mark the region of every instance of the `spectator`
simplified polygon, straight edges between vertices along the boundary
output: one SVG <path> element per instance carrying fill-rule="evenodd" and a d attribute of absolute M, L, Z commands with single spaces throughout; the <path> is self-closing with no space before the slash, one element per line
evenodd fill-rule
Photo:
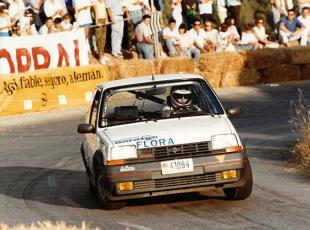
<path fill-rule="evenodd" d="M 302 9 L 302 13 L 299 17 L 298 15 L 298 20 L 304 25 L 305 29 L 305 33 L 306 33 L 308 38 L 307 39 L 307 43 L 309 43 L 310 37 L 310 18 L 309 11 L 310 11 L 308 7 L 305 7 Z"/>
<path fill-rule="evenodd" d="M 42 22 L 40 17 L 39 15 L 42 8 L 42 6 L 44 2 L 44 0 L 24 0 L 26 8 L 28 6 L 30 6 L 33 11 L 34 24 L 35 24 L 37 30 L 42 26 Z"/>
<path fill-rule="evenodd" d="M 65 14 L 62 19 L 63 19 L 62 22 L 62 24 L 61 24 L 64 31 L 72 30 L 73 29 L 73 25 L 71 23 L 72 18 L 70 14 Z"/>
<path fill-rule="evenodd" d="M 224 23 L 220 26 L 219 39 L 218 43 L 219 45 L 216 50 L 217 51 L 229 51 L 233 52 L 237 50 L 236 49 L 232 42 L 233 42 L 233 33 L 232 35 L 228 28 L 228 27 L 229 26 Z"/>
<path fill-rule="evenodd" d="M 190 58 L 194 57 L 196 63 L 198 63 L 200 51 L 194 46 L 194 40 L 190 35 L 186 28 L 186 24 L 182 23 L 179 28 L 179 35 L 180 33 L 179 41 L 180 39 L 179 43 L 180 51 L 181 55 L 184 55 Z"/>
<path fill-rule="evenodd" d="M 172 15 L 173 17 L 176 21 L 176 28 L 180 28 L 179 27 L 183 21 L 182 14 L 182 0 L 172 0 L 172 4 L 171 5 L 173 10 L 172 11 Z"/>
<path fill-rule="evenodd" d="M 206 21 L 210 21 L 214 22 L 212 6 L 213 0 L 199 0 L 199 5 L 198 5 L 200 16 L 205 24 Z"/>
<path fill-rule="evenodd" d="M 139 58 L 143 59 L 152 60 L 154 59 L 154 50 L 152 36 L 151 27 L 150 29 L 151 17 L 148 15 L 144 15 L 142 19 L 142 22 L 137 26 L 135 30 L 136 38 L 138 42 L 137 47 L 137 49 L 139 53 Z"/>
<path fill-rule="evenodd" d="M 288 10 L 293 8 L 292 0 L 271 0 L 272 10 L 274 26 L 276 35 L 279 36 L 279 29 L 281 18 L 283 15 L 287 16 L 287 12 Z"/>
<path fill-rule="evenodd" d="M 217 0 L 217 11 L 220 21 L 220 23 L 224 23 L 225 19 L 227 16 L 226 0 Z"/>
<path fill-rule="evenodd" d="M 206 40 L 206 49 L 208 52 L 213 51 L 215 50 L 218 45 L 219 35 L 218 30 L 212 28 L 212 24 L 211 21 L 206 21 L 204 24 L 205 28 Z"/>
<path fill-rule="evenodd" d="M 255 50 L 259 48 L 259 43 L 254 33 L 253 32 L 253 25 L 249 24 L 247 24 L 243 33 L 242 34 L 242 44 L 245 49 L 252 50 L 254 49 Z"/>
<path fill-rule="evenodd" d="M 106 6 L 108 14 L 113 24 L 112 23 L 111 30 L 111 37 L 112 51 L 112 55 L 117 58 L 117 57 L 121 56 L 122 57 L 121 47 L 123 38 L 124 24 L 123 17 L 125 10 L 125 6 L 123 2 L 123 0 L 106 0 Z"/>
<path fill-rule="evenodd" d="M 182 8 L 183 20 L 184 22 L 187 26 L 187 28 L 192 28 L 195 20 L 196 20 L 198 15 L 197 8 L 197 4 L 195 0 L 182 0 Z"/>
<path fill-rule="evenodd" d="M 205 42 L 206 35 L 205 31 L 201 28 L 201 23 L 199 19 L 196 19 L 194 22 L 193 27 L 189 32 L 189 33 L 191 37 L 194 41 L 194 45 L 201 53 L 205 53 L 206 52 L 205 45 L 206 40 Z"/>
<path fill-rule="evenodd" d="M 61 32 L 65 30 L 62 28 L 62 19 L 60 18 L 55 18 L 54 21 L 54 31 L 52 32 L 56 32 L 55 33 L 57 32 Z"/>
<path fill-rule="evenodd" d="M 229 16 L 230 16 L 235 19 L 235 23 L 237 28 L 239 29 L 240 27 L 240 14 L 241 0 L 226 0 L 228 9 Z"/>
<path fill-rule="evenodd" d="M 306 7 L 309 8 L 310 8 L 310 0 L 297 0 L 297 4 L 299 12 L 302 13 L 302 9 Z"/>
<path fill-rule="evenodd" d="M 242 48 L 241 45 L 242 44 L 240 35 L 238 31 L 236 26 L 235 25 L 235 20 L 234 18 L 229 16 L 225 20 L 225 24 L 228 25 L 228 30 L 230 31 L 230 35 L 231 33 L 233 39 L 232 42 L 236 49 L 240 49 Z"/>
<path fill-rule="evenodd" d="M 266 30 L 264 24 L 264 19 L 261 17 L 260 17 L 256 19 L 256 25 L 253 29 L 253 31 L 257 39 L 260 44 L 260 47 L 274 48 L 278 48 L 279 46 L 279 44 L 275 42 L 269 41 L 268 39 L 268 35 L 266 34 Z"/>
<path fill-rule="evenodd" d="M 179 33 L 177 28 L 176 27 L 176 20 L 172 18 L 171 18 L 168 23 L 170 25 L 164 29 L 163 32 L 163 38 L 165 42 L 165 44 L 169 52 L 169 56 L 174 57 L 179 55 L 178 50 L 177 52 L 178 48 L 176 46 L 178 45 L 177 41 L 179 37 Z"/>
<path fill-rule="evenodd" d="M 134 28 L 141 22 L 143 14 L 143 10 L 145 6 L 150 12 L 149 5 L 147 4 L 146 6 L 146 2 L 142 0 L 125 0 L 125 4 L 127 12 L 129 15 L 131 19 L 132 25 L 133 23 Z"/>
<path fill-rule="evenodd" d="M 75 9 L 75 15 L 76 21 L 78 26 L 84 28 L 85 30 L 85 35 L 87 39 L 88 37 L 89 32 L 89 28 L 92 24 L 92 22 L 91 9 L 93 2 L 92 0 L 82 0 L 84 1 L 78 0 L 73 0 L 73 4 Z"/>
<path fill-rule="evenodd" d="M 108 21 L 106 9 L 105 0 L 96 0 L 94 6 L 95 19 L 95 23 L 98 27 L 95 28 L 95 34 L 97 47 L 99 58 L 100 63 L 102 64 L 106 64 L 106 62 L 110 60 L 108 58 L 104 56 L 104 52 L 106 43 L 107 27 L 106 25 Z"/>
<path fill-rule="evenodd" d="M 59 0 L 46 0 L 44 3 L 44 10 L 46 17 L 52 17 L 52 19 L 54 19 L 58 17 L 62 17 L 64 15 L 64 11 L 62 6 Z"/>
<path fill-rule="evenodd" d="M 35 25 L 34 18 L 34 14 L 32 9 L 30 9 L 25 12 L 26 16 L 26 34 L 29 36 L 38 35 L 38 32 Z"/>
<path fill-rule="evenodd" d="M 19 16 L 24 14 L 25 6 L 23 2 L 23 1 L 16 0 L 12 0 L 8 9 L 9 13 L 9 15 L 11 22 L 13 22 L 14 25 L 14 21 L 17 21 L 19 17 Z"/>
<path fill-rule="evenodd" d="M 53 19 L 52 17 L 48 17 L 46 20 L 44 25 L 42 25 L 39 31 L 40 36 L 41 35 L 44 35 L 53 33 Z"/>
<path fill-rule="evenodd" d="M 21 28 L 17 25 L 14 25 L 12 28 L 12 34 L 11 35 L 12 37 L 16 37 L 21 36 L 20 29 Z"/>
<path fill-rule="evenodd" d="M 281 21 L 280 28 L 280 33 L 281 39 L 284 45 L 288 47 L 288 42 L 300 39 L 301 39 L 299 44 L 303 46 L 307 44 L 307 34 L 305 30 L 305 26 L 298 20 L 293 9 L 292 9 L 288 11 L 288 16 Z"/>
<path fill-rule="evenodd" d="M 8 15 L 8 10 L 3 6 L 1 6 L 0 9 L 0 37 L 8 37 L 10 36 L 9 31 L 13 26 L 13 24 L 11 24 L 10 19 Z"/>

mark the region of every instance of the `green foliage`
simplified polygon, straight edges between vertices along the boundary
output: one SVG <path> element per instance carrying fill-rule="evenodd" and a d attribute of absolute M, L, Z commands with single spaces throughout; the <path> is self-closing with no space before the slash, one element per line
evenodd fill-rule
<path fill-rule="evenodd" d="M 271 7 L 270 0 L 243 0 L 241 7 L 241 14 L 240 19 L 241 25 L 243 28 L 245 24 L 250 23 L 255 23 L 255 18 L 261 16 L 265 19 L 266 23 L 267 31 L 270 32 L 273 30 L 272 19 Z M 171 5 L 171 0 L 164 0 L 165 4 L 165 7 L 163 15 L 164 23 L 166 26 L 167 21 L 171 16 L 172 18 Z M 215 7 L 214 8 L 214 13 L 217 14 Z"/>

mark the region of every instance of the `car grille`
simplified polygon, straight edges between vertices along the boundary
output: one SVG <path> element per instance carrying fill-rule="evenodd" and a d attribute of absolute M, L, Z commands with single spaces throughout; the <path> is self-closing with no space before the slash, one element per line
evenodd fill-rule
<path fill-rule="evenodd" d="M 211 149 L 210 142 L 198 142 L 200 143 L 195 143 L 179 145 L 175 145 L 162 147 L 149 148 L 138 150 L 139 158 L 140 159 L 136 159 L 127 161 L 127 163 L 135 163 L 148 162 L 157 161 L 170 160 L 186 158 L 191 158 L 207 156 L 212 155 L 212 154 L 223 153 L 223 150 L 215 151 L 211 151 Z"/>
<path fill-rule="evenodd" d="M 194 187 L 204 185 L 213 184 L 222 180 L 221 173 L 208 173 L 210 174 L 197 175 L 181 177 L 158 179 L 143 181 L 138 181 L 134 182 L 134 190 L 137 191 L 141 190 L 142 191 L 151 191 L 165 189 L 172 189 L 178 187 L 189 187 L 187 186 Z"/>

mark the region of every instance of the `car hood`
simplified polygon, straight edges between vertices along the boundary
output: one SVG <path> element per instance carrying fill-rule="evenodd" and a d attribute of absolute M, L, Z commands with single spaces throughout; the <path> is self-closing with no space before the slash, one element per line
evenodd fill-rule
<path fill-rule="evenodd" d="M 199 117 L 186 117 L 179 119 L 168 119 L 155 121 L 141 122 L 109 127 L 104 130 L 106 134 L 112 142 L 114 146 L 135 145 L 139 149 L 164 146 L 197 142 L 210 141 L 212 135 L 232 133 L 226 117 L 220 117 L 203 116 Z"/>

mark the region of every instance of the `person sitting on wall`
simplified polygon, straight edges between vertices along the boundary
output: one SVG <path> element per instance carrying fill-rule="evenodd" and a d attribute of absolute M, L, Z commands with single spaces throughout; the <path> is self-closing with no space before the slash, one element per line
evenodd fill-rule
<path fill-rule="evenodd" d="M 294 10 L 290 9 L 289 11 L 288 9 L 288 16 L 281 21 L 280 28 L 280 34 L 281 40 L 284 46 L 288 46 L 288 42 L 291 41 L 295 41 L 300 39 L 300 45 L 305 46 L 307 43 L 307 34 L 305 28 L 305 27 L 297 18 Z"/>
<path fill-rule="evenodd" d="M 179 56 L 179 51 L 178 53 L 179 48 L 177 47 L 179 44 L 178 39 L 179 41 L 179 33 L 177 28 L 176 27 L 176 20 L 172 18 L 170 18 L 168 23 L 168 27 L 164 28 L 163 33 L 163 38 L 165 42 L 165 44 L 171 57 Z"/>

